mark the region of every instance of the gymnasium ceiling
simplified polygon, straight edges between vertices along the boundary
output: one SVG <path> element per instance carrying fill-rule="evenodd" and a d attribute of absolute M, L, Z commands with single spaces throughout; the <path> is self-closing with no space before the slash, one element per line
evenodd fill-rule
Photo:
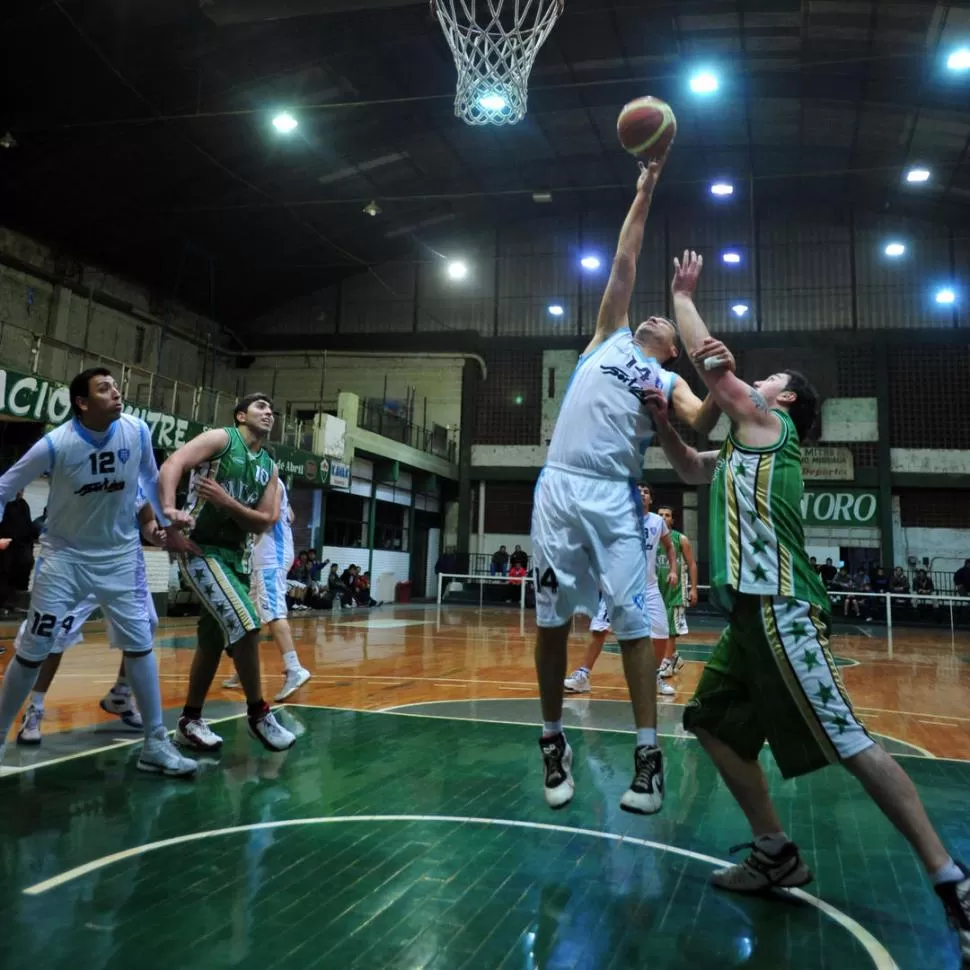
<path fill-rule="evenodd" d="M 511 129 L 471 129 L 453 116 L 454 66 L 440 29 L 424 3 L 405 0 L 5 0 L 0 11 L 0 134 L 9 130 L 18 146 L 0 150 L 0 223 L 33 234 L 179 298 L 244 333 L 246 321 L 272 306 L 388 259 L 426 258 L 428 245 L 445 233 L 469 233 L 518 220 L 618 208 L 628 199 L 636 171 L 615 141 L 616 108 L 630 98 L 649 92 L 673 102 L 680 130 L 664 183 L 664 205 L 702 196 L 712 175 L 753 176 L 758 208 L 820 203 L 898 213 L 966 226 L 970 220 L 970 76 L 957 80 L 942 67 L 945 51 L 970 39 L 970 11 L 966 4 L 848 0 L 566 0 L 566 12 L 537 59 L 526 120 Z M 688 92 L 687 77 L 696 65 L 713 65 L 722 77 L 721 93 L 702 102 Z M 901 171 L 916 161 L 931 165 L 934 179 L 918 191 L 902 183 Z M 300 120 L 296 133 L 281 138 L 268 123 L 277 108 L 289 108 Z M 532 191 L 552 191 L 552 204 L 534 204 Z M 360 211 L 373 198 L 383 211 L 373 219 Z"/>

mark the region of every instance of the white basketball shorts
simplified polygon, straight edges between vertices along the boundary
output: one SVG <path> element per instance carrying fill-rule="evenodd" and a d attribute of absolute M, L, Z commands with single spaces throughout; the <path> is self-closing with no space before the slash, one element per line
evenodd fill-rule
<path fill-rule="evenodd" d="M 148 587 L 143 554 L 139 548 L 137 554 L 106 563 L 84 563 L 70 562 L 56 556 L 39 558 L 36 563 L 27 618 L 18 637 L 17 654 L 29 661 L 43 661 L 49 653 L 69 647 L 81 639 L 79 628 L 96 606 L 100 607 L 110 628 L 110 639 L 114 647 L 131 652 L 151 650 L 158 620 Z"/>
<path fill-rule="evenodd" d="M 254 569 L 251 582 L 251 594 L 261 623 L 266 624 L 282 619 L 286 619 L 288 615 L 286 596 L 288 585 L 285 570 L 277 567 Z"/>
<path fill-rule="evenodd" d="M 663 640 L 669 636 L 669 628 L 668 619 L 662 596 L 656 583 L 647 588 L 647 608 L 650 624 L 650 637 L 654 639 Z M 591 632 L 604 632 L 609 630 L 611 625 L 610 617 L 606 600 L 601 597 L 599 607 L 596 614 L 590 622 L 589 628 Z"/>
<path fill-rule="evenodd" d="M 607 602 L 615 635 L 622 640 L 649 636 L 651 627 L 646 594 L 646 562 L 642 531 L 642 507 L 634 483 L 595 477 L 561 467 L 548 465 L 542 470 L 535 491 L 531 534 L 533 549 L 537 626 L 550 628 L 568 624 L 576 611 L 594 615 L 601 590 Z"/>

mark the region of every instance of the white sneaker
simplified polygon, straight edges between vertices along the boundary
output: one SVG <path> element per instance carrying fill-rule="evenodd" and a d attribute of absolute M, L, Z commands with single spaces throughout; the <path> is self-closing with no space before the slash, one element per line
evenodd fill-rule
<path fill-rule="evenodd" d="M 290 696 L 307 682 L 311 676 L 310 672 L 301 667 L 295 670 L 287 670 L 285 673 L 284 682 L 281 689 L 273 699 L 277 702 L 281 702 Z"/>
<path fill-rule="evenodd" d="M 620 805 L 621 809 L 633 813 L 647 815 L 657 813 L 662 807 L 664 795 L 664 769 L 662 753 L 658 746 L 640 745 L 635 749 L 635 773 L 629 789 L 622 796 Z"/>
<path fill-rule="evenodd" d="M 564 687 L 566 691 L 574 693 L 589 693 L 591 688 L 589 672 L 582 668 L 575 671 L 571 676 L 564 681 Z"/>
<path fill-rule="evenodd" d="M 554 736 L 538 740 L 544 763 L 544 791 L 546 802 L 551 809 L 564 808 L 573 798 L 575 789 L 571 768 L 573 757 L 572 749 L 566 741 L 563 732 Z"/>
<path fill-rule="evenodd" d="M 174 736 L 174 742 L 180 746 L 203 752 L 216 752 L 223 746 L 223 739 L 212 731 L 204 719 L 192 719 L 182 716 L 178 721 Z"/>
<path fill-rule="evenodd" d="M 44 708 L 39 708 L 31 703 L 25 711 L 21 728 L 17 735 L 16 743 L 20 745 L 28 745 L 33 746 L 40 745 L 42 740 L 41 723 L 45 713 Z"/>
<path fill-rule="evenodd" d="M 685 662 L 678 652 L 673 653 L 673 674 L 679 673 L 685 665 Z"/>
<path fill-rule="evenodd" d="M 143 730 L 143 721 L 130 687 L 114 687 L 100 700 L 100 706 L 103 710 L 120 718 L 125 725 L 137 730 Z"/>
<path fill-rule="evenodd" d="M 662 661 L 658 670 L 658 677 L 663 678 L 668 678 L 672 676 L 674 672 L 673 665 L 671 658 L 664 658 Z"/>
<path fill-rule="evenodd" d="M 672 696 L 676 694 L 676 690 L 672 686 L 668 684 L 658 675 L 657 682 L 657 693 L 664 696 Z"/>
<path fill-rule="evenodd" d="M 709 879 L 716 887 L 739 893 L 754 893 L 773 888 L 788 888 L 806 885 L 812 881 L 813 875 L 801 859 L 797 845 L 789 841 L 777 855 L 771 855 L 753 843 L 739 845 L 731 848 L 731 854 L 743 848 L 748 848 L 752 851 L 742 863 L 714 871 Z"/>
<path fill-rule="evenodd" d="M 137 765 L 138 770 L 150 773 L 174 777 L 186 776 L 195 773 L 198 768 L 197 762 L 181 755 L 170 740 L 164 727 L 158 727 L 151 737 L 145 740 Z"/>
<path fill-rule="evenodd" d="M 227 689 L 241 689 L 241 683 L 239 679 L 238 674 L 234 673 L 230 677 L 223 681 L 222 686 Z"/>
<path fill-rule="evenodd" d="M 257 718 L 247 718 L 250 734 L 271 751 L 284 751 L 293 746 L 296 740 L 295 735 L 280 725 L 271 711 L 267 710 L 265 714 Z"/>

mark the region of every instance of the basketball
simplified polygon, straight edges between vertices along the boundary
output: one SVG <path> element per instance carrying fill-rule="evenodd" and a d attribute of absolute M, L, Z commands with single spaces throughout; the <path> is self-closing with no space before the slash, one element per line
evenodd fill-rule
<path fill-rule="evenodd" d="M 655 97 L 648 96 L 633 100 L 624 106 L 617 119 L 617 132 L 620 143 L 626 151 L 638 158 L 646 160 L 661 157 L 667 152 L 676 134 L 677 125 L 674 113 L 669 104 Z"/>

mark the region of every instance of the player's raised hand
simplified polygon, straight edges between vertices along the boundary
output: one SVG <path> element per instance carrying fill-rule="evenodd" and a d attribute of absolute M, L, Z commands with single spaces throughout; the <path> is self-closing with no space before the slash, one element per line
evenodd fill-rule
<path fill-rule="evenodd" d="M 201 551 L 198 546 L 194 543 L 182 532 L 178 529 L 170 528 L 164 531 L 164 546 L 169 553 L 174 555 L 183 553 L 191 555 L 201 555 Z"/>
<path fill-rule="evenodd" d="M 669 424 L 669 409 L 667 400 L 663 392 L 655 387 L 646 387 L 640 393 L 641 400 L 657 426 Z"/>
<path fill-rule="evenodd" d="M 706 370 L 711 370 L 723 368 L 736 373 L 736 362 L 734 356 L 722 341 L 709 336 L 702 343 L 699 348 L 692 356 L 692 360 L 697 367 Z"/>
<path fill-rule="evenodd" d="M 666 160 L 666 152 L 663 156 L 650 160 L 648 164 L 639 163 L 640 173 L 637 183 L 637 192 L 648 195 L 652 194 Z"/>
<path fill-rule="evenodd" d="M 696 288 L 703 266 L 703 257 L 694 251 L 685 250 L 681 261 L 674 257 L 674 274 L 671 286 L 672 293 L 692 296 Z"/>

